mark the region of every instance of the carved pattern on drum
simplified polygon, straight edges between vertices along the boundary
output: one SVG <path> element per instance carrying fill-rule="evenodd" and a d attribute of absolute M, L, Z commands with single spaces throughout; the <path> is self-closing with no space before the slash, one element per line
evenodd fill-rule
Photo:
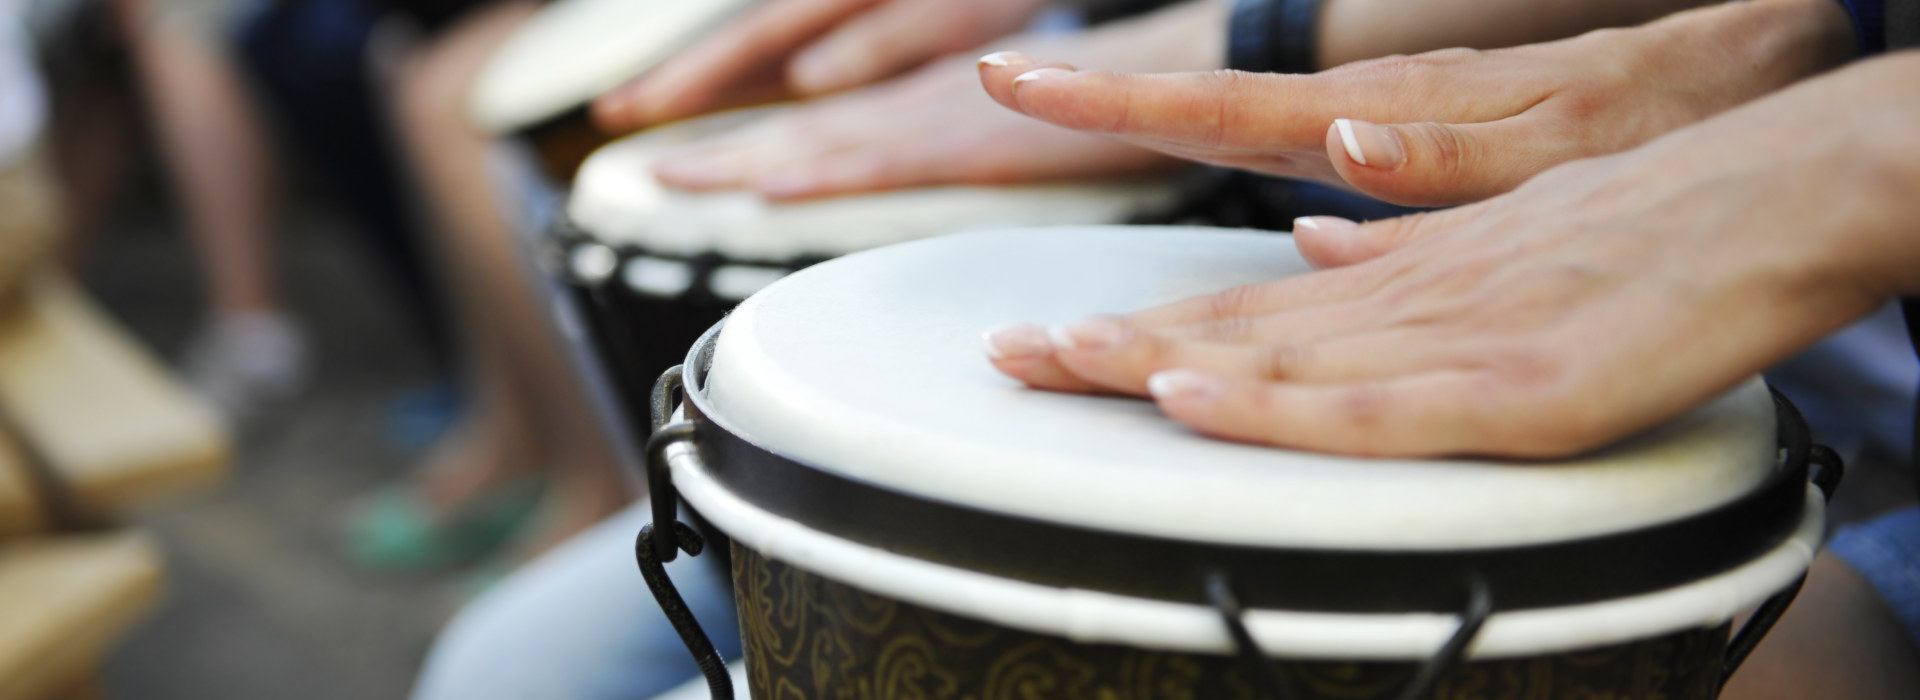
<path fill-rule="evenodd" d="M 734 578 L 753 698 L 768 700 L 1261 700 L 1235 659 L 1086 644 L 1004 628 L 884 598 L 766 558 L 737 544 L 733 551 Z M 1689 631 L 1637 643 L 1556 656 L 1471 663 L 1437 682 L 1431 700 L 1710 700 L 1729 631 L 1722 628 Z M 1414 671 L 1411 663 L 1282 662 L 1300 697 L 1313 700 L 1376 700 L 1393 697 Z"/>

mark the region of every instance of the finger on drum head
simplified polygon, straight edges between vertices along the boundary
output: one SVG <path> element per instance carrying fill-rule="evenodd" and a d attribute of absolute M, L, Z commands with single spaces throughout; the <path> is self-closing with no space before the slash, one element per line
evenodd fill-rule
<path fill-rule="evenodd" d="M 789 164 L 772 170 L 753 181 L 752 187 L 766 198 L 777 200 L 788 200 L 854 193 L 914 185 L 906 175 L 888 167 L 883 155 L 871 149 L 860 150 L 822 155 L 810 161 Z"/>
<path fill-rule="evenodd" d="M 981 336 L 982 350 L 989 360 L 1003 373 L 1020 380 L 1031 387 L 1065 392 L 1088 393 L 1098 391 L 1099 387 L 1075 376 L 1060 365 L 1055 357 L 1054 343 L 1049 339 L 1047 329 L 1032 324 L 1023 324 L 993 330 Z"/>
<path fill-rule="evenodd" d="M 1430 331 L 1395 331 L 1344 338 L 1326 343 L 1300 343 L 1224 344 L 1169 337 L 1140 331 L 1104 351 L 1059 350 L 1060 364 L 1086 380 L 1128 393 L 1145 394 L 1150 376 L 1169 369 L 1188 369 L 1231 380 L 1306 383 L 1344 383 L 1381 379 L 1444 369 L 1462 368 L 1472 364 L 1476 354 L 1458 343 L 1439 340 Z"/>
<path fill-rule="evenodd" d="M 1314 306 L 1278 313 L 1231 316 L 1189 324 L 1156 328 L 1155 332 L 1174 338 L 1224 344 L 1246 345 L 1251 344 L 1290 344 L 1319 343 L 1378 329 L 1385 320 L 1385 305 L 1369 299 Z"/>
<path fill-rule="evenodd" d="M 1238 317 L 1255 317 L 1360 299 L 1378 288 L 1380 279 L 1376 271 L 1353 267 L 1303 274 L 1275 281 L 1234 287 L 1217 293 L 1190 298 L 1127 315 L 1124 320 L 1130 325 L 1142 328 L 1162 328 L 1205 323 Z"/>
<path fill-rule="evenodd" d="M 1081 378 L 1066 369 L 1052 355 L 1040 357 L 1022 358 L 989 359 L 996 368 L 1004 374 L 1019 380 L 1031 388 L 1068 393 L 1104 393 L 1106 388 Z"/>
<path fill-rule="evenodd" d="M 1336 384 L 1306 384 L 1236 381 L 1174 370 L 1154 376 L 1154 398 L 1168 416 L 1203 433 L 1225 438 L 1306 450 L 1379 457 L 1425 457 L 1467 453 L 1522 456 L 1497 433 L 1487 430 L 1490 403 L 1503 403 L 1487 394 L 1494 383 L 1487 373 L 1476 371 L 1442 371 L 1374 381 Z"/>

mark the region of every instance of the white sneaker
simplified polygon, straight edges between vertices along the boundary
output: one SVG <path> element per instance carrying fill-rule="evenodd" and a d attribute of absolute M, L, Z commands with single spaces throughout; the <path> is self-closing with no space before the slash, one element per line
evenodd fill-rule
<path fill-rule="evenodd" d="M 222 315 L 200 329 L 188 343 L 184 361 L 184 372 L 190 384 L 231 422 L 237 424 L 272 404 L 292 400 L 305 392 L 309 385 L 311 369 L 308 344 L 304 330 L 283 313 L 242 313 Z"/>

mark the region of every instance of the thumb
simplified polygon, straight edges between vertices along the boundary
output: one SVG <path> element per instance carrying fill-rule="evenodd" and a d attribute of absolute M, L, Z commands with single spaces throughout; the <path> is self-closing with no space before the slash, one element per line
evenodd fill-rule
<path fill-rule="evenodd" d="M 1338 119 L 1327 129 L 1326 146 L 1330 161 L 1342 179 L 1365 194 L 1394 203 L 1413 206 L 1446 206 L 1482 200 L 1507 192 L 1542 171 L 1581 155 L 1572 142 L 1538 127 L 1539 120 L 1524 114 L 1491 122 L 1459 124 L 1433 122 L 1381 125 L 1354 119 Z"/>

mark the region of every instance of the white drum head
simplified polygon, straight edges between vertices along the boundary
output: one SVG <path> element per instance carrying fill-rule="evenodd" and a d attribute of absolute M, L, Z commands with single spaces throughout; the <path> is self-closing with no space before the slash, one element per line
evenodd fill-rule
<path fill-rule="evenodd" d="M 1125 312 L 1219 289 L 1308 272 L 1287 236 L 1211 229 L 1082 227 L 1001 231 L 939 238 L 862 253 L 814 266 L 770 286 L 741 305 L 724 327 L 698 402 L 711 420 L 759 447 L 825 471 L 899 492 L 1003 514 L 1125 533 L 1251 546 L 1371 550 L 1447 550 L 1552 543 L 1627 531 L 1708 511 L 1752 492 L 1775 471 L 1774 417 L 1768 393 L 1757 380 L 1658 428 L 1586 456 L 1549 463 L 1359 459 L 1243 445 L 1204 438 L 1167 419 L 1147 400 L 1057 394 L 1026 389 L 991 368 L 978 345 L 981 332 L 1019 322 L 1060 323 L 1097 313 Z"/>
<path fill-rule="evenodd" d="M 611 247 L 638 247 L 651 253 L 690 256 L 713 252 L 736 260 L 783 261 L 805 256 L 832 257 L 881 245 L 963 231 L 1035 225 L 1119 223 L 1170 209 L 1179 193 L 1171 178 L 1010 186 L 942 186 L 784 203 L 771 202 L 749 191 L 697 193 L 666 188 L 650 174 L 653 160 L 668 150 L 778 112 L 777 108 L 717 115 L 644 132 L 603 147 L 581 166 L 567 211 L 574 226 Z"/>
<path fill-rule="evenodd" d="M 588 103 L 601 94 L 644 73 L 758 0 L 558 0 L 542 10 L 494 54 L 480 75 L 471 95 L 470 117 L 476 125 L 490 133 L 505 133 L 531 126 Z"/>

